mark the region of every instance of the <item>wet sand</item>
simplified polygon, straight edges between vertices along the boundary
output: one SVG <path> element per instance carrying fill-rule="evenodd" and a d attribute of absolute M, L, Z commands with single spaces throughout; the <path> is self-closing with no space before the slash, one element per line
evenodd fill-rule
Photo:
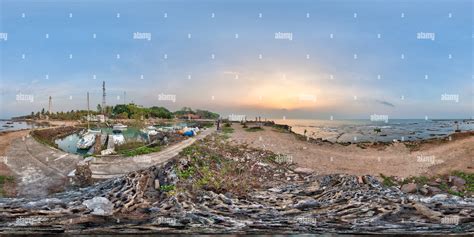
<path fill-rule="evenodd" d="M 364 149 L 356 144 L 347 145 L 326 143 L 327 142 L 312 143 L 299 139 L 295 134 L 276 130 L 270 127 L 264 127 L 264 131 L 248 132 L 239 124 L 233 124 L 234 131 L 230 137 L 237 143 L 245 143 L 252 147 L 267 149 L 285 156 L 299 167 L 310 169 L 320 174 L 344 173 L 358 175 L 377 175 L 382 174 L 392 176 L 404 177 L 424 175 L 429 176 L 440 174 L 446 174 L 452 171 L 457 170 L 474 173 L 474 133 L 462 136 L 453 136 L 451 141 L 418 142 L 416 151 L 400 142 L 387 145 L 375 146 L 369 146 Z"/>

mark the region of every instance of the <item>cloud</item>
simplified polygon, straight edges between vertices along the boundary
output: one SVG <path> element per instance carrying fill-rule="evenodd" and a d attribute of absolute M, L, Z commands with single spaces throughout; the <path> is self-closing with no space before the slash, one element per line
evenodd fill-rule
<path fill-rule="evenodd" d="M 376 100 L 374 100 L 378 103 L 386 106 L 393 107 L 395 107 L 395 105 L 391 103 L 386 101 Z"/>

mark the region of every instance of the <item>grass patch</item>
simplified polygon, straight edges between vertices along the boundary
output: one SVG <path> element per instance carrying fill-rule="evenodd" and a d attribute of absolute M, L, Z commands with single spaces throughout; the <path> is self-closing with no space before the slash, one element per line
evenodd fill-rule
<path fill-rule="evenodd" d="M 161 151 L 161 147 L 160 146 L 157 146 L 153 147 L 141 147 L 131 150 L 127 150 L 120 153 L 127 157 L 128 157 L 140 155 L 147 154 L 155 152 L 157 152 Z"/>
<path fill-rule="evenodd" d="M 125 156 L 128 157 L 146 154 L 161 151 L 162 147 L 160 146 L 148 146 L 143 142 L 135 141 L 133 142 L 128 142 L 124 144 L 116 146 L 116 152 Z"/>
<path fill-rule="evenodd" d="M 265 130 L 261 127 L 252 127 L 245 129 L 245 131 L 250 132 L 256 132 Z"/>
<path fill-rule="evenodd" d="M 465 180 L 466 182 L 465 186 L 466 190 L 466 191 L 470 192 L 474 192 L 474 173 L 467 173 L 459 171 L 456 171 L 452 172 L 452 175 L 459 177 Z"/>
<path fill-rule="evenodd" d="M 414 183 L 418 184 L 423 185 L 427 184 L 430 180 L 428 177 L 424 176 L 420 176 L 416 177 L 410 177 L 406 179 L 401 183 L 403 184 Z"/>
<path fill-rule="evenodd" d="M 217 193 L 225 193 L 229 192 L 238 195 L 244 195 L 250 190 L 260 185 L 259 179 L 261 175 L 260 173 L 253 173 L 251 170 L 252 164 L 239 162 L 233 159 L 229 159 L 226 155 L 232 154 L 232 156 L 243 152 L 237 147 L 233 149 L 233 147 L 221 142 L 225 139 L 223 134 L 219 136 L 215 136 L 213 141 L 209 143 L 205 143 L 199 142 L 184 149 L 179 155 L 186 156 L 187 161 L 185 165 L 177 165 L 175 169 L 180 181 L 179 182 L 183 187 L 187 187 L 194 191 L 203 190 L 213 191 Z M 220 154 L 226 150 L 228 153 Z"/>
<path fill-rule="evenodd" d="M 231 127 L 223 127 L 222 130 L 222 132 L 228 134 L 229 133 L 233 133 L 234 131 L 235 130 Z"/>
<path fill-rule="evenodd" d="M 183 170 L 179 170 L 178 169 L 177 174 L 180 179 L 187 179 L 192 176 L 195 172 L 195 168 L 193 167 L 189 167 Z"/>
<path fill-rule="evenodd" d="M 160 190 L 164 192 L 169 192 L 175 189 L 175 186 L 173 185 L 162 185 L 161 187 L 160 185 Z"/>
<path fill-rule="evenodd" d="M 382 174 L 380 174 L 380 176 L 383 180 L 382 182 L 384 186 L 389 187 L 393 186 L 397 186 L 397 184 L 393 177 L 389 177 Z"/>
<path fill-rule="evenodd" d="M 144 142 L 136 141 L 131 141 L 133 142 L 129 142 L 119 145 L 116 146 L 115 149 L 117 152 L 121 152 L 138 148 L 142 147 L 146 145 Z"/>
<path fill-rule="evenodd" d="M 5 197 L 6 195 L 4 188 L 4 185 L 7 183 L 13 182 L 14 181 L 14 177 L 12 176 L 6 176 L 0 175 L 0 197 Z"/>

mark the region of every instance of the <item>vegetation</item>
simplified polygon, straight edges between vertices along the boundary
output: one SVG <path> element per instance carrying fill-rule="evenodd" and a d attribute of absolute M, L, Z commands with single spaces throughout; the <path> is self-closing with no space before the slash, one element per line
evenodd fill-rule
<path fill-rule="evenodd" d="M 83 128 L 68 126 L 66 127 L 60 127 L 44 129 L 33 130 L 31 133 L 32 137 L 37 141 L 43 144 L 45 144 L 57 148 L 57 144 L 55 142 L 56 139 L 64 137 L 73 133 L 77 132 Z"/>
<path fill-rule="evenodd" d="M 86 118 L 88 114 L 93 115 L 98 115 L 103 113 L 109 117 L 115 119 L 137 119 L 137 120 L 151 118 L 172 119 L 187 114 L 192 114 L 200 116 L 203 119 L 218 119 L 221 115 L 205 110 L 199 110 L 193 111 L 190 107 L 185 107 L 175 112 L 174 113 L 163 107 L 154 106 L 147 108 L 131 103 L 127 104 L 120 104 L 113 106 L 106 106 L 103 112 L 100 104 L 97 105 L 97 111 L 78 110 L 76 111 L 73 110 L 64 112 L 48 113 L 44 108 L 40 111 L 36 112 L 31 112 L 31 115 L 19 117 L 17 118 L 36 119 L 44 119 L 47 115 L 50 119 L 69 120 L 78 120 Z"/>
<path fill-rule="evenodd" d="M 250 132 L 254 132 L 261 131 L 265 130 L 261 127 L 249 127 L 251 128 L 246 128 L 245 131 Z"/>
<path fill-rule="evenodd" d="M 226 127 L 225 125 L 222 129 L 222 132 L 226 134 L 231 133 L 235 132 L 233 131 L 235 130 L 231 127 Z"/>
<path fill-rule="evenodd" d="M 132 142 L 127 142 L 123 144 L 115 146 L 115 150 L 120 153 L 125 151 L 134 149 L 145 146 L 146 145 L 145 142 L 137 141 L 130 141 Z"/>
<path fill-rule="evenodd" d="M 0 175 L 0 197 L 5 197 L 6 195 L 4 188 L 4 185 L 7 183 L 12 182 L 14 181 L 14 177 L 10 176 L 6 176 Z"/>
<path fill-rule="evenodd" d="M 380 174 L 380 176 L 383 180 L 382 182 L 384 186 L 388 187 L 392 186 L 396 186 L 396 182 L 393 177 L 388 177 L 382 174 Z"/>
<path fill-rule="evenodd" d="M 416 176 L 407 178 L 402 181 L 398 181 L 393 177 L 388 177 L 381 174 L 380 175 L 383 185 L 388 187 L 393 186 L 401 186 L 410 183 L 414 183 L 421 187 L 425 185 L 434 186 L 447 193 L 458 196 L 463 196 L 470 195 L 474 193 L 474 173 L 467 173 L 460 171 L 455 171 L 448 175 L 440 175 L 432 177 L 420 176 Z M 457 190 L 452 188 L 454 187 L 450 180 L 450 176 L 455 176 L 461 178 L 466 181 L 465 185 Z"/>
<path fill-rule="evenodd" d="M 466 191 L 470 192 L 474 192 L 474 173 L 467 173 L 459 171 L 455 171 L 451 174 L 453 175 L 461 178 L 465 180 L 466 182 L 466 186 L 465 184 L 466 190 Z"/>
<path fill-rule="evenodd" d="M 128 142 L 121 145 L 116 146 L 115 148 L 117 153 L 121 154 L 127 157 L 135 156 L 140 155 L 147 154 L 160 151 L 161 147 L 157 145 L 153 145 L 147 146 L 144 142 L 138 141 L 134 141 L 132 142 Z"/>
<path fill-rule="evenodd" d="M 119 152 L 120 153 L 127 157 L 135 156 L 140 155 L 147 154 L 160 151 L 162 147 L 158 146 L 142 146 L 144 147 L 139 147 L 131 150 L 127 150 Z"/>
<path fill-rule="evenodd" d="M 183 107 L 183 108 L 173 113 L 176 117 L 180 117 L 185 115 L 190 114 L 196 115 L 203 119 L 217 119 L 221 116 L 219 114 L 215 113 L 205 110 L 199 110 L 194 111 L 189 107 Z"/>
<path fill-rule="evenodd" d="M 161 187 L 160 185 L 160 190 L 164 192 L 169 192 L 175 189 L 175 186 L 173 185 L 162 185 Z"/>
<path fill-rule="evenodd" d="M 174 117 L 170 111 L 163 107 L 159 107 L 155 106 L 148 108 L 144 108 L 140 106 L 131 103 L 126 105 L 124 104 L 120 104 L 113 107 L 111 118 L 128 119 L 132 119 L 153 118 L 159 118 L 170 119 Z"/>
<path fill-rule="evenodd" d="M 240 162 L 226 158 L 218 152 L 224 150 L 229 151 L 229 149 L 218 149 L 209 146 L 204 143 L 199 142 L 186 148 L 179 155 L 187 157 L 188 162 L 184 165 L 178 165 L 175 167 L 177 175 L 184 186 L 187 185 L 193 190 L 211 190 L 218 193 L 223 193 L 230 192 L 237 195 L 244 194 L 249 190 L 259 185 L 258 179 L 261 174 L 250 172 L 251 168 Z M 222 143 L 223 136 L 216 136 L 212 146 Z M 237 147 L 236 151 L 232 150 L 231 152 L 242 152 Z"/>

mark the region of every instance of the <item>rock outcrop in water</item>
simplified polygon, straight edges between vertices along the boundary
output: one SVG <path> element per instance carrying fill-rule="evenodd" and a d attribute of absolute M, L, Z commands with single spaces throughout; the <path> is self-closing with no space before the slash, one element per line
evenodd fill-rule
<path fill-rule="evenodd" d="M 441 194 L 430 197 L 405 194 L 396 188 L 386 188 L 373 176 L 356 176 L 340 174 L 321 176 L 293 172 L 291 166 L 275 160 L 268 152 L 244 147 L 230 147 L 222 140 L 214 137 L 197 143 L 177 157 L 164 164 L 151 167 L 81 189 L 57 194 L 45 199 L 0 199 L 0 233 L 159 233 L 316 233 L 327 232 L 350 233 L 474 233 L 474 200 Z"/>

